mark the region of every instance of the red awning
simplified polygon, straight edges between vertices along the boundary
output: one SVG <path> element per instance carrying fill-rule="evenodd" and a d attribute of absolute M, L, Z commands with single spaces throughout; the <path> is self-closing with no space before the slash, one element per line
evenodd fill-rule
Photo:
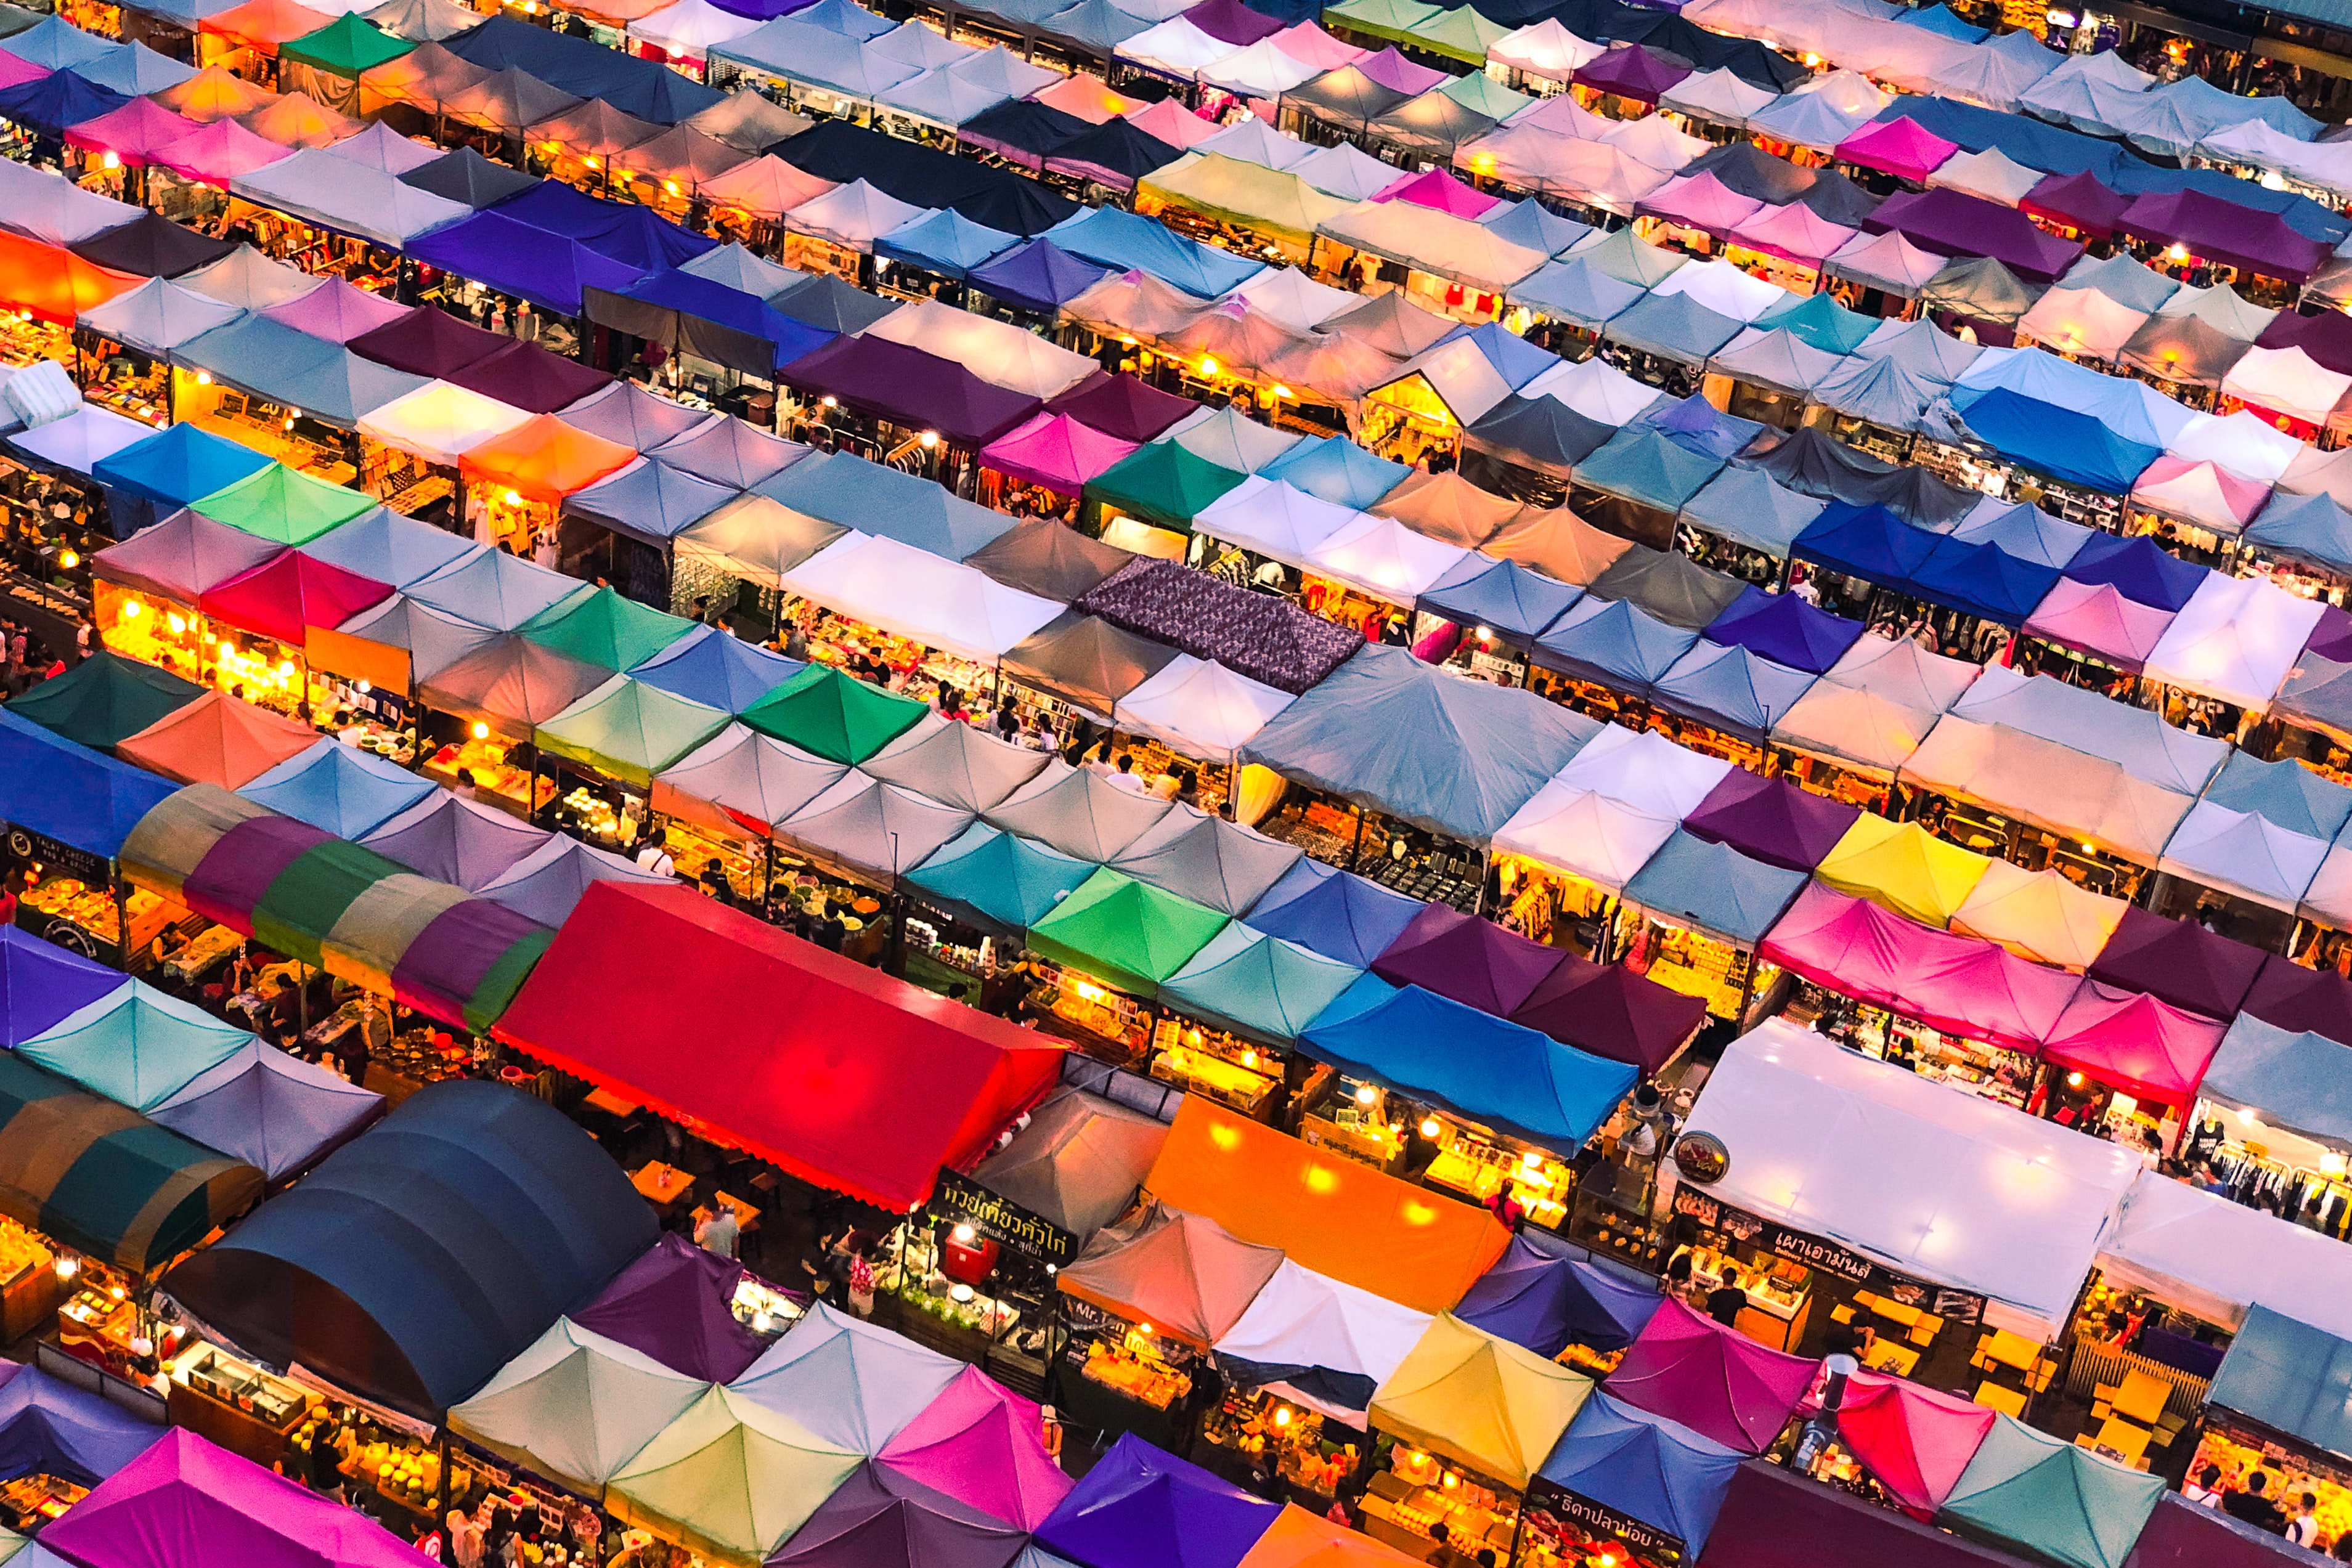
<path fill-rule="evenodd" d="M 941 1166 L 967 1167 L 986 1153 L 999 1133 L 1056 1082 L 1062 1051 L 1036 1035 L 795 938 L 683 887 L 606 883 L 593 884 L 497 1028 L 498 1037 L 560 1068 L 669 1114 L 711 1140 L 744 1149 L 812 1182 L 903 1213 L 929 1197 Z"/>

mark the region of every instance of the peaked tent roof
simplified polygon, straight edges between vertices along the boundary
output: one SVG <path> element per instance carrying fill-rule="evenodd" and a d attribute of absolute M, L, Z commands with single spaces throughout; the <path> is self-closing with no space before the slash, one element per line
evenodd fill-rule
<path fill-rule="evenodd" d="M 1695 1560 L 1703 1551 L 1724 1496 L 1743 1459 L 1741 1453 L 1663 1417 L 1596 1392 L 1586 1403 L 1539 1470 L 1540 1479 L 1684 1542 L 1685 1552 Z"/>
<path fill-rule="evenodd" d="M 510 1460 L 590 1493 L 598 1492 L 618 1469 L 701 1396 L 706 1385 L 629 1345 L 562 1319 L 449 1416 L 450 1429 Z"/>
<path fill-rule="evenodd" d="M 2068 1568 L 2120 1568 L 2166 1485 L 2161 1476 L 2137 1472 L 2074 1445 L 2047 1436 L 2005 1416 L 1999 1416 L 1937 1517 L 1947 1527 L 1976 1539 L 2024 1551 Z"/>
<path fill-rule="evenodd" d="M 1624 1348 L 1642 1332 L 1662 1299 L 1655 1282 L 1593 1260 L 1580 1249 L 1523 1233 L 1463 1297 L 1454 1312 L 1464 1322 L 1554 1360 L 1570 1343 L 1605 1353 Z"/>
<path fill-rule="evenodd" d="M 928 1487 L 1022 1531 L 1036 1530 L 1075 1485 L 1043 1448 L 1038 1406 L 969 1365 L 947 1387 L 894 1437 L 879 1455 L 879 1469 Z"/>
<path fill-rule="evenodd" d="M 603 1336 L 647 1355 L 665 1367 L 701 1383 L 729 1383 L 756 1360 L 769 1343 L 734 1317 L 730 1305 L 743 1270 L 740 1263 L 708 1251 L 679 1236 L 665 1232 L 652 1247 L 621 1270 L 593 1298 L 567 1319 L 577 1330 Z"/>
<path fill-rule="evenodd" d="M 959 1365 L 948 1357 L 818 1302 L 729 1386 L 741 1397 L 792 1418 L 830 1446 L 869 1456 L 879 1452 L 898 1432 L 956 1379 Z"/>
<path fill-rule="evenodd" d="M 1775 1352 L 1696 1312 L 1679 1301 L 1664 1301 L 1605 1383 L 1606 1392 L 1640 1408 L 1675 1420 L 1697 1433 L 1745 1453 L 1759 1453 L 1777 1440 L 1811 1383 L 1818 1363 Z"/>
<path fill-rule="evenodd" d="M 1036 1532 L 1036 1542 L 1083 1568 L 1236 1568 L 1278 1515 L 1279 1506 L 1256 1499 L 1194 1465 L 1160 1451 L 1130 1433 L 1122 1436 L 1061 1502 Z"/>
<path fill-rule="evenodd" d="M 1447 1312 L 1437 1315 L 1423 1338 L 1376 1393 L 1369 1413 L 1379 1430 L 1439 1453 L 1514 1490 L 1524 1490 L 1593 1390 L 1592 1380 L 1475 1328 Z"/>
<path fill-rule="evenodd" d="M 1285 1261 L 1280 1249 L 1241 1241 L 1212 1219 L 1150 1202 L 1125 1221 L 1099 1229 L 1076 1261 L 1063 1266 L 1055 1281 L 1062 1291 L 1129 1320 L 1150 1324 L 1153 1330 L 1205 1351 L 1228 1333 Z"/>

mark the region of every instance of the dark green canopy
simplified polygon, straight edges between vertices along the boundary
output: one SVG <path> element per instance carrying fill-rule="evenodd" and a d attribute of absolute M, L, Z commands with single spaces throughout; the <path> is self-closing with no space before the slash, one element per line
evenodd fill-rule
<path fill-rule="evenodd" d="M 923 703 L 888 694 L 824 665 L 811 664 L 740 716 L 749 727 L 826 759 L 854 766 L 875 755 L 919 720 L 927 710 Z"/>
<path fill-rule="evenodd" d="M 98 749 L 108 749 L 180 709 L 202 695 L 204 688 L 158 668 L 100 650 L 68 674 L 40 685 L 7 704 L 7 711 L 75 742 Z"/>
<path fill-rule="evenodd" d="M 309 65 L 335 76 L 356 78 L 362 72 L 402 57 L 418 47 L 412 41 L 393 37 L 355 14 L 344 14 L 323 27 L 281 45 L 279 52 L 282 60 Z"/>
<path fill-rule="evenodd" d="M 1202 459 L 1171 441 L 1143 446 L 1086 485 L 1086 499 L 1117 507 L 1120 511 L 1162 527 L 1189 531 L 1194 516 L 1243 482 L 1244 476 Z"/>
<path fill-rule="evenodd" d="M 1105 868 L 1097 872 L 1030 929 L 1029 946 L 1037 953 L 1130 993 L 1150 998 L 1228 923 L 1220 913 Z"/>

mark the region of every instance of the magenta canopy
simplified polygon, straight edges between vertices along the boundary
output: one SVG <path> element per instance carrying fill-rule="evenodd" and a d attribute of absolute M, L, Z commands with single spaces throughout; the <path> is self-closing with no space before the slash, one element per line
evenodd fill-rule
<path fill-rule="evenodd" d="M 2049 1034 L 2042 1055 L 2055 1065 L 2080 1071 L 2137 1097 L 2185 1107 L 2193 1096 L 2223 1036 L 2223 1025 L 2182 1010 L 2143 993 L 2123 990 L 2092 981 L 2081 983 L 2080 993 Z"/>
<path fill-rule="evenodd" d="M 1955 1487 L 1995 1421 L 1995 1412 L 1954 1394 L 1942 1393 L 1895 1376 L 1862 1370 L 1852 1375 L 1839 1415 L 1839 1440 L 1905 1511 L 1923 1521 L 1930 1520 Z"/>
<path fill-rule="evenodd" d="M 1803 790 L 1781 779 L 1769 779 L 1736 768 L 1715 787 L 1683 824 L 1685 830 L 1706 841 L 1724 844 L 1752 858 L 1789 870 L 1812 871 L 1860 818 L 1861 809 Z"/>
<path fill-rule="evenodd" d="M 1817 883 L 1809 883 L 1760 945 L 1759 956 L 1802 977 L 1877 1007 L 1895 1008 L 1929 932 L 1869 900 L 1842 894 Z"/>
<path fill-rule="evenodd" d="M 82 1568 L 431 1568 L 431 1560 L 364 1516 L 206 1441 L 184 1428 L 173 1428 L 43 1531 L 42 1546 Z"/>
<path fill-rule="evenodd" d="M 1041 413 L 982 451 L 982 465 L 1065 496 L 1078 496 L 1086 484 L 1135 451 L 1138 445 L 1092 429 L 1066 414 Z"/>
<path fill-rule="evenodd" d="M 1773 1351 L 1672 1299 L 1664 1301 L 1603 1385 L 1610 1395 L 1748 1454 L 1760 1453 L 1778 1439 L 1810 1387 L 1821 1363 Z"/>
<path fill-rule="evenodd" d="M 1466 184 L 1444 169 L 1432 168 L 1421 173 L 1403 176 L 1375 193 L 1371 199 L 1376 202 L 1402 201 L 1475 221 L 1498 204 L 1498 199 Z"/>
<path fill-rule="evenodd" d="M 881 1467 L 1024 1531 L 1036 1530 L 1075 1485 L 1043 1446 L 1040 1407 L 972 1367 L 966 1367 L 950 1385 L 892 1438 L 878 1456 Z"/>
<path fill-rule="evenodd" d="M 1664 217 L 1674 223 L 1708 232 L 1720 237 L 1762 211 L 1765 204 L 1731 189 L 1710 172 L 1672 179 L 1637 203 L 1637 213 Z"/>
<path fill-rule="evenodd" d="M 1451 79 L 1448 73 L 1420 65 L 1407 57 L 1394 45 L 1353 61 L 1356 68 L 1380 85 L 1415 97 Z"/>
<path fill-rule="evenodd" d="M 1416 986 L 1452 1000 L 1507 1019 L 1518 1009 L 1567 956 L 1564 950 L 1534 942 L 1486 920 L 1433 902 L 1423 908 L 1372 965 L 1372 971 L 1396 986 Z"/>
<path fill-rule="evenodd" d="M 1660 95 L 1690 75 L 1690 70 L 1654 55 L 1638 43 L 1626 47 L 1608 50 L 1573 73 L 1571 81 L 1604 93 L 1654 105 Z"/>
<path fill-rule="evenodd" d="M 1867 124 L 1835 147 L 1833 156 L 1840 161 L 1874 169 L 1919 183 L 1959 151 L 1957 144 L 1935 135 L 1906 116 Z"/>
<path fill-rule="evenodd" d="M 2126 598 L 2113 584 L 2083 582 L 2061 576 L 2024 623 L 2025 632 L 2063 646 L 2085 651 L 2134 674 L 2140 670 L 2176 613 Z"/>
<path fill-rule="evenodd" d="M 688 1376 L 716 1383 L 731 1382 L 756 1360 L 767 1343 L 733 1317 L 729 1303 L 744 1270 L 740 1263 L 720 1258 L 674 1234 L 664 1234 L 651 1249 L 623 1270 L 587 1307 L 570 1315 L 576 1325 L 625 1343 Z"/>
<path fill-rule="evenodd" d="M 2140 195 L 2116 220 L 2116 229 L 2134 238 L 2182 246 L 2198 259 L 2235 267 L 2246 272 L 2301 284 L 2329 259 L 2329 246 L 2298 232 L 2277 213 L 2258 211 L 2198 189 Z"/>

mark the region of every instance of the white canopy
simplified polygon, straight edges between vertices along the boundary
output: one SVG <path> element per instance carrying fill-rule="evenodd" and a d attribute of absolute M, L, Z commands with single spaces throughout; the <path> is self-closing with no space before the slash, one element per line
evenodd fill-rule
<path fill-rule="evenodd" d="M 1719 1138 L 1730 1155 L 1726 1176 L 1703 1188 L 1707 1197 L 1868 1255 L 1909 1276 L 1988 1296 L 1988 1322 L 2046 1342 L 2064 1321 L 2141 1162 L 2129 1150 L 1876 1061 L 1776 1018 L 1731 1044 L 1697 1101 L 1686 1130 Z"/>
<path fill-rule="evenodd" d="M 1929 187 L 1946 187 L 2014 208 L 2045 176 L 2042 171 L 2014 162 L 1996 148 L 1988 148 L 1979 152 L 1957 154 L 1929 174 L 1926 183 Z"/>
<path fill-rule="evenodd" d="M 1062 612 L 1063 605 L 1003 586 L 978 570 L 889 538 L 852 533 L 828 546 L 782 577 L 784 588 L 846 616 L 982 664 L 992 664 Z"/>
<path fill-rule="evenodd" d="M 1279 171 L 1289 171 L 1318 151 L 1311 143 L 1281 132 L 1253 115 L 1196 144 L 1193 151 L 1204 153 L 1212 152 Z M 1388 169 L 1388 179 L 1395 178 L 1395 170 Z"/>
<path fill-rule="evenodd" d="M 1218 1356 L 1263 1367 L 1306 1367 L 1366 1382 L 1362 1389 L 1367 1406 L 1373 1391 L 1387 1381 L 1430 1326 L 1431 1315 L 1387 1301 L 1363 1290 L 1306 1269 L 1286 1259 L 1241 1317 L 1213 1346 Z M 1286 1381 L 1264 1385 L 1281 1396 L 1364 1430 L 1366 1408 L 1318 1396 Z"/>
<path fill-rule="evenodd" d="M 962 366 L 985 382 L 1042 400 L 1054 397 L 1097 371 L 1096 362 L 1014 325 L 929 300 L 896 309 L 866 329 L 863 337 L 898 342 Z"/>
<path fill-rule="evenodd" d="M 706 58 L 709 48 L 755 31 L 762 25 L 760 21 L 729 13 L 706 0 L 678 0 L 630 24 L 625 31 L 631 39 L 656 47 L 670 56 L 687 58 Z"/>
<path fill-rule="evenodd" d="M 840 244 L 854 249 L 870 251 L 875 239 L 927 214 L 928 209 L 919 208 L 885 194 L 862 179 L 835 188 L 794 207 L 784 218 L 788 230 Z"/>
<path fill-rule="evenodd" d="M 1370 157 L 1351 143 L 1342 142 L 1331 148 L 1318 149 L 1282 166 L 1314 189 L 1349 201 L 1367 201 L 1397 178 L 1396 168 Z"/>
<path fill-rule="evenodd" d="M 1777 102 L 1779 95 L 1747 81 L 1727 68 L 1709 71 L 1694 72 L 1659 96 L 1660 109 L 1674 110 L 1735 127 L 1744 124 L 1748 117 Z"/>
<path fill-rule="evenodd" d="M 1409 203 L 1367 201 L 1318 225 L 1319 232 L 1341 243 L 1476 288 L 1499 291 L 1532 274 L 1549 258 L 1540 252 L 1513 243 L 1472 222 Z"/>
<path fill-rule="evenodd" d="M 774 825 L 774 836 L 825 863 L 839 867 L 887 887 L 963 831 L 975 819 L 971 812 L 852 769 L 788 819 Z"/>
<path fill-rule="evenodd" d="M 1594 791 L 1564 786 L 1556 779 L 1548 783 L 1496 833 L 1492 845 L 1496 852 L 1518 854 L 1619 893 L 1676 831 L 1677 819 L 1646 811 Z"/>
<path fill-rule="evenodd" d="M 1552 781 L 1566 789 L 1591 790 L 1654 814 L 1669 814 L 1677 821 L 1693 812 L 1710 791 L 1733 770 L 1733 763 L 1688 749 L 1658 732 L 1609 725 L 1589 742 Z"/>
<path fill-rule="evenodd" d="M 1517 69 L 1526 75 L 1564 82 L 1579 68 L 1605 52 L 1603 46 L 1585 40 L 1567 29 L 1557 18 L 1549 17 L 1506 35 L 1487 47 L 1487 60 Z"/>
<path fill-rule="evenodd" d="M 2290 593 L 2263 578 L 2231 578 L 2210 572 L 2169 624 L 2148 656 L 2145 671 L 2147 677 L 2258 711 L 2267 709 L 2324 612 L 2323 602 Z"/>
<path fill-rule="evenodd" d="M 1118 44 L 1115 52 L 1118 57 L 1169 75 L 1188 78 L 1202 68 L 1234 52 L 1234 46 L 1207 33 L 1181 16 L 1155 25 Z"/>
<path fill-rule="evenodd" d="M 2110 363 L 2147 319 L 2146 313 L 2129 309 L 2093 287 L 2077 288 L 2054 287 L 2046 292 L 2017 323 L 2018 334 L 2063 353 L 2082 355 Z"/>
<path fill-rule="evenodd" d="M 455 467 L 465 452 L 530 421 L 531 413 L 446 382 L 434 381 L 359 418 L 358 428 L 362 436 L 438 465 Z"/>
<path fill-rule="evenodd" d="M 2251 348 L 2223 377 L 2221 394 L 2314 424 L 2325 424 L 2352 385 L 2352 377 L 2319 366 L 2300 346 L 2279 349 Z"/>
<path fill-rule="evenodd" d="M 1748 324 L 1775 306 L 1794 303 L 1794 297 L 1776 285 L 1752 276 L 1726 258 L 1717 258 L 1680 267 L 1652 289 L 1654 296 L 1685 295 L 1695 302 L 1741 323 Z"/>
<path fill-rule="evenodd" d="M 1311 552 L 1343 528 L 1352 526 L 1366 514 L 1319 498 L 1284 482 L 1255 474 L 1196 515 L 1193 530 L 1296 567 L 1305 566 Z"/>
<path fill-rule="evenodd" d="M 1364 515 L 1332 534 L 1307 554 L 1304 568 L 1352 585 L 1390 602 L 1408 606 L 1470 553 L 1466 549 L 1423 537 L 1392 518 Z"/>
<path fill-rule="evenodd" d="M 1359 295 L 1314 281 L 1303 269 L 1286 267 L 1267 267 L 1225 296 L 1245 299 L 1251 308 L 1302 333 L 1317 327 L 1335 316 L 1364 303 Z"/>
<path fill-rule="evenodd" d="M 2240 477 L 2265 485 L 2276 485 L 2294 461 L 2307 449 L 2305 444 L 2242 408 L 2223 418 L 2203 413 L 2194 417 L 2167 446 L 2168 455 L 2191 461 L 2209 461 Z"/>
<path fill-rule="evenodd" d="M 2135 1181 L 2096 1262 L 2112 1284 L 2144 1291 L 2220 1326 L 2233 1329 L 2242 1323 L 2248 1307 L 2256 1303 L 2340 1336 L 2352 1337 L 2352 1249 L 2321 1233 L 2147 1171 Z"/>
<path fill-rule="evenodd" d="M 1205 760 L 1232 760 L 1234 753 L 1296 699 L 1292 695 L 1255 681 L 1217 663 L 1181 654 L 1115 704 L 1114 728 L 1151 735 L 1183 755 Z"/>
<path fill-rule="evenodd" d="M 1229 51 L 1199 69 L 1197 78 L 1202 84 L 1250 98 L 1271 99 L 1323 73 L 1319 67 L 1287 54 L 1270 37 L 1238 50 L 1226 47 Z"/>
<path fill-rule="evenodd" d="M 506 1458 L 593 1495 L 632 1457 L 702 1395 L 709 1385 L 673 1370 L 635 1348 L 561 1319 L 505 1366 L 478 1393 L 449 1412 L 450 1429 Z"/>
<path fill-rule="evenodd" d="M 1600 139 L 1652 169 L 1672 173 L 1712 149 L 1712 143 L 1677 130 L 1665 116 L 1653 114 L 1622 122 Z"/>

